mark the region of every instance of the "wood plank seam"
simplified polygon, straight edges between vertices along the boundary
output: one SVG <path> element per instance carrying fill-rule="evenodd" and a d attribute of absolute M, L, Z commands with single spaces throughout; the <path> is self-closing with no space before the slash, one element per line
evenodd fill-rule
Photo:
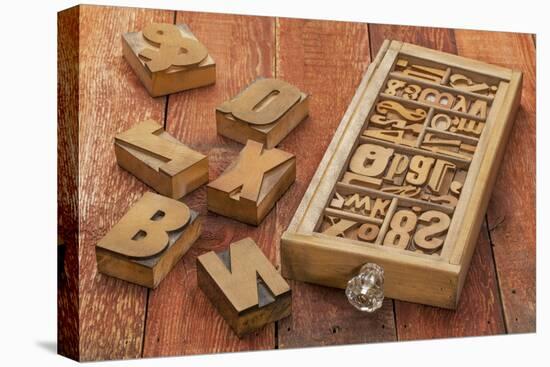
<path fill-rule="evenodd" d="M 397 318 L 396 309 L 396 301 L 393 299 L 391 299 L 392 307 L 392 312 L 394 323 L 394 330 L 395 340 L 399 342 L 399 336 L 397 322 L 398 322 Z M 367 30 L 368 34 L 369 46 L 370 60 L 374 60 L 374 56 L 378 51 L 379 50 L 374 50 L 374 44 L 372 39 L 372 35 L 370 27 L 371 27 L 371 24 L 367 24 Z"/>
<path fill-rule="evenodd" d="M 279 47 L 279 17 L 274 17 L 273 26 L 274 48 L 275 50 L 274 55 L 274 59 L 272 63 L 273 67 L 273 79 L 278 77 Z M 279 349 L 279 332 L 280 320 L 277 320 L 274 324 L 274 348 L 275 350 Z M 276 247 L 277 247 L 276 254 L 276 258 L 275 265 L 276 269 L 280 271 L 280 241 L 275 241 Z M 280 202 L 277 201 L 273 209 L 274 213 L 278 213 L 279 209 Z M 290 317 L 292 318 L 292 314 Z"/>
<path fill-rule="evenodd" d="M 166 130 L 167 126 L 168 107 L 169 99 L 170 95 L 166 95 L 165 98 L 165 103 L 163 125 L 164 130 Z M 177 11 L 173 11 L 173 19 L 172 23 L 175 25 L 176 25 L 177 13 Z M 145 333 L 145 328 L 144 330 L 144 335 Z M 143 354 L 143 349 L 142 352 Z"/>
<path fill-rule="evenodd" d="M 145 304 L 144 316 L 145 315 L 143 323 L 143 331 L 140 355 L 140 358 L 144 358 L 145 342 L 145 335 L 147 323 L 148 315 L 149 300 L 150 296 L 151 289 L 147 289 L 147 294 Z"/>
<path fill-rule="evenodd" d="M 144 356 L 146 337 L 146 330 L 148 315 L 148 311 L 150 295 L 151 289 L 147 289 L 147 294 L 145 303 L 144 318 L 142 333 L 142 341 L 141 346 L 140 357 L 143 358 Z M 163 99 L 165 99 L 164 104 L 163 127 L 165 131 L 167 127 L 168 105 L 170 96 L 166 95 Z M 173 11 L 173 17 L 172 22 L 175 26 L 177 17 L 177 11 Z"/>
<path fill-rule="evenodd" d="M 485 212 L 485 226 L 482 226 L 482 231 L 486 229 L 487 235 L 489 242 L 489 247 L 492 260 L 492 265 L 494 270 L 498 292 L 498 301 L 500 305 L 500 310 L 503 321 L 504 319 L 503 325 L 505 333 L 507 334 L 509 333 L 508 329 L 507 316 L 504 310 L 504 306 L 503 299 L 501 284 L 499 277 L 499 273 L 496 265 L 497 261 L 495 257 L 494 250 L 494 244 L 491 233 L 491 230 L 489 226 L 488 216 Z"/>

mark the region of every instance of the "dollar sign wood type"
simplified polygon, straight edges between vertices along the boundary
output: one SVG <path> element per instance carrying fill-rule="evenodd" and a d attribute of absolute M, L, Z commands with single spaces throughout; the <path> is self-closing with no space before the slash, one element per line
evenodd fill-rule
<path fill-rule="evenodd" d="M 178 25 L 162 23 L 153 23 L 145 26 L 142 31 L 122 34 L 123 55 L 145 87 L 151 96 L 155 97 L 178 92 L 185 90 L 209 85 L 215 83 L 216 77 L 216 65 L 213 59 L 209 54 L 207 49 L 191 32 L 185 24 Z"/>

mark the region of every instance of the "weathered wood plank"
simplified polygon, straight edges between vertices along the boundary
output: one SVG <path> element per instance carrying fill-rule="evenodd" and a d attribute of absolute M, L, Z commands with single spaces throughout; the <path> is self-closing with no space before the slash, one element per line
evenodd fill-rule
<path fill-rule="evenodd" d="M 492 261 L 491 247 L 488 238 L 486 225 L 484 223 L 466 280 L 458 307 L 455 311 L 398 301 L 394 302 L 397 322 L 397 331 L 399 340 L 411 340 L 456 337 L 500 334 L 505 333 L 504 323 L 502 315 L 495 270 Z"/>
<path fill-rule="evenodd" d="M 277 226 L 275 234 L 278 242 L 281 234 L 287 227 L 340 121 L 354 94 L 370 60 L 369 51 L 368 29 L 367 24 L 291 19 L 277 19 L 277 76 L 295 85 L 301 90 L 311 94 L 310 117 L 296 128 L 280 145 L 282 149 L 296 154 L 298 167 L 296 183 L 277 204 Z M 390 300 L 374 315 L 362 314 L 349 305 L 343 291 L 293 281 L 291 285 L 293 292 L 293 312 L 291 317 L 278 323 L 278 347 L 283 348 L 385 341 L 396 340 L 392 304 Z"/>
<path fill-rule="evenodd" d="M 411 43 L 417 45 L 426 47 L 445 52 L 456 53 L 456 48 L 453 30 L 451 29 L 427 27 L 421 27 L 394 25 L 378 24 L 369 24 L 371 48 L 371 56 L 374 57 L 385 39 L 394 40 Z"/>
<path fill-rule="evenodd" d="M 81 237 L 80 242 L 80 356 L 81 360 L 136 358 L 141 356 L 147 294 L 145 288 L 97 273 L 94 245 L 122 216 L 142 194 L 150 189 L 134 177 L 117 166 L 113 146 L 114 135 L 147 118 L 163 121 L 165 98 L 151 99 L 146 91 L 123 58 L 120 37 L 123 32 L 139 30 L 149 22 L 172 22 L 174 12 L 120 7 L 82 6 L 80 24 L 80 192 L 79 205 Z"/>
<path fill-rule="evenodd" d="M 155 290 L 150 292 L 144 348 L 144 357 L 269 349 L 275 348 L 274 326 L 270 325 L 239 340 L 211 303 L 197 286 L 196 271 L 196 256 L 211 250 L 219 251 L 228 247 L 230 243 L 251 236 L 272 262 L 276 261 L 275 221 L 276 213 L 274 209 L 257 228 L 206 211 L 206 190 L 204 186 L 183 199 L 190 207 L 206 217 L 202 236 Z M 197 37 L 208 49 L 217 64 L 217 80 L 215 85 L 184 92 L 170 96 L 168 106 L 167 131 L 188 146 L 208 155 L 210 179 L 217 178 L 237 156 L 243 145 L 216 134 L 215 109 L 220 103 L 230 98 L 259 76 L 269 77 L 273 75 L 275 50 L 274 39 L 274 18 L 183 12 L 177 12 L 177 23 L 186 23 Z"/>
<path fill-rule="evenodd" d="M 58 166 L 58 239 L 63 242 L 64 256 L 58 259 L 58 268 L 60 272 L 58 279 L 58 354 L 77 360 L 79 359 L 79 311 L 78 307 L 79 285 L 78 240 L 79 235 L 78 220 L 78 129 L 79 87 L 78 83 L 79 63 L 79 30 L 80 8 L 77 6 L 58 13 Z"/>
<path fill-rule="evenodd" d="M 534 332 L 536 325 L 536 155 L 536 68 L 534 39 L 528 34 L 468 31 L 456 30 L 455 35 L 459 55 L 474 58 L 510 68 L 523 71 L 523 86 L 521 104 L 509 140 L 487 213 L 491 239 L 500 288 L 507 330 L 511 333 Z"/>
<path fill-rule="evenodd" d="M 397 324 L 397 332 L 399 340 L 409 340 L 439 337 L 496 334 L 505 332 L 492 253 L 486 233 L 482 230 L 461 297 L 459 308 L 455 312 L 446 310 L 399 301 L 395 301 L 395 308 Z M 387 25 L 369 25 L 373 54 L 377 53 L 379 45 L 387 38 L 408 42 L 450 53 L 457 53 L 454 31 L 449 29 Z"/>

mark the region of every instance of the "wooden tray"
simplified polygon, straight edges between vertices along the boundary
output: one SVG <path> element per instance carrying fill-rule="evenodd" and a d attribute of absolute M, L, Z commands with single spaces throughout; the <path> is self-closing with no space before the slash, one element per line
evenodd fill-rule
<path fill-rule="evenodd" d="M 367 71 L 324 156 L 287 230 L 281 238 L 281 258 L 283 275 L 288 278 L 334 287 L 343 288 L 365 262 L 374 262 L 385 269 L 385 293 L 387 297 L 452 309 L 456 308 L 494 182 L 521 95 L 522 73 L 401 42 L 386 40 Z"/>

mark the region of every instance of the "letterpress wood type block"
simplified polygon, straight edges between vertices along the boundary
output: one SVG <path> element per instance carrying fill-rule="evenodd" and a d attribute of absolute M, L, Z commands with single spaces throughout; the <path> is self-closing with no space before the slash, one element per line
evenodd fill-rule
<path fill-rule="evenodd" d="M 309 110 L 309 96 L 290 84 L 280 79 L 261 79 L 255 81 L 247 87 L 231 100 L 225 102 L 216 109 L 217 133 L 244 144 L 250 139 L 264 144 L 265 148 L 273 148 L 293 130 L 301 121 L 307 117 Z"/>
<path fill-rule="evenodd" d="M 171 198 L 178 199 L 202 185 L 208 182 L 208 160 L 206 156 L 189 148 L 164 131 L 163 127 L 151 120 L 146 120 L 136 125 L 127 131 L 117 134 L 115 138 L 115 153 L 118 164 L 160 193 Z"/>
<path fill-rule="evenodd" d="M 278 200 L 295 180 L 296 174 L 295 156 L 279 149 L 264 149 L 261 143 L 249 140 L 234 163 L 229 166 L 218 178 L 207 185 L 207 199 L 208 209 L 219 214 L 230 217 L 249 224 L 258 225 L 268 213 Z"/>
<path fill-rule="evenodd" d="M 197 213 L 191 210 L 183 203 L 148 191 L 96 245 L 96 255 L 98 271 L 105 274 L 150 288 L 155 288 L 188 250 L 200 235 L 201 231 L 202 220 Z"/>
<path fill-rule="evenodd" d="M 368 69 L 340 125 L 287 230 L 281 238 L 281 262 L 283 275 L 288 278 L 342 288 L 354 277 L 365 263 L 375 263 L 384 269 L 385 295 L 391 298 L 454 309 L 457 305 L 507 140 L 521 96 L 522 73 L 515 71 L 397 41 L 386 41 Z"/>
<path fill-rule="evenodd" d="M 212 251 L 197 257 L 197 277 L 198 285 L 239 337 L 260 328 L 266 324 L 281 319 L 291 314 L 291 291 L 289 286 L 269 261 L 251 238 L 246 238 L 230 245 L 229 249 L 217 254 Z"/>
<path fill-rule="evenodd" d="M 205 46 L 194 36 L 185 24 L 178 25 L 162 23 L 153 23 L 146 26 L 142 31 L 126 33 L 122 35 L 123 54 L 151 96 L 156 97 L 203 86 L 214 84 L 216 77 L 216 65 Z"/>

